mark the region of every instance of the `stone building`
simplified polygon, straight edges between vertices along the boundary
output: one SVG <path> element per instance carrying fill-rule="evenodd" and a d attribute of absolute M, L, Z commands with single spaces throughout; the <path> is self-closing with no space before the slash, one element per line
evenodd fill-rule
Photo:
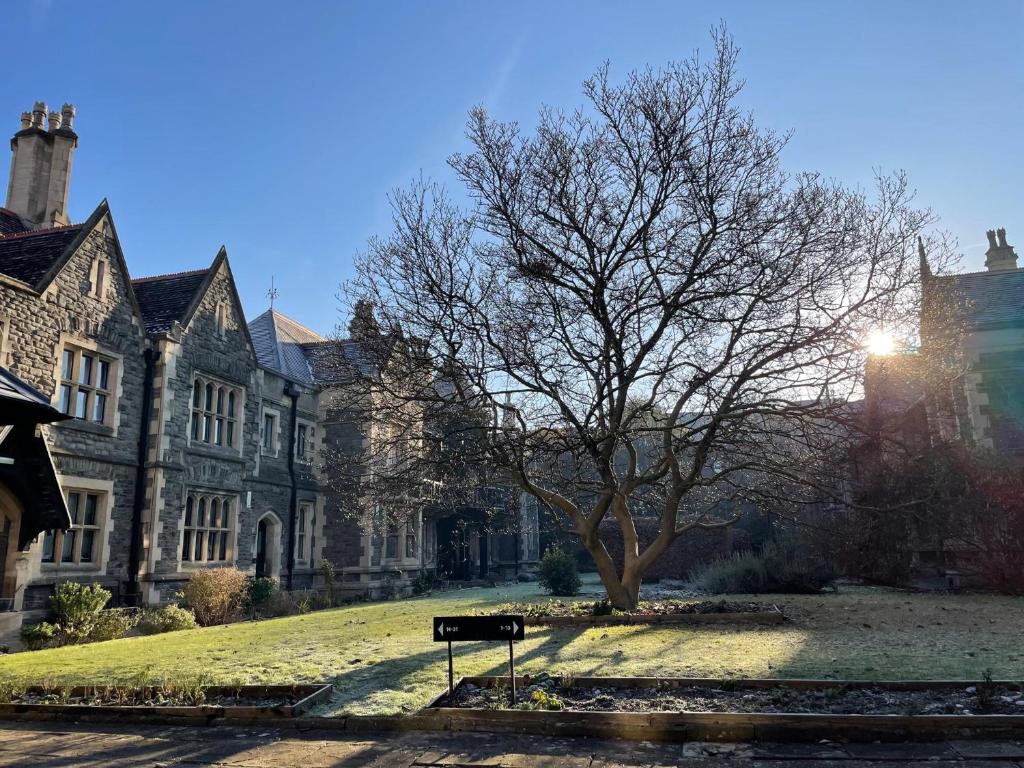
<path fill-rule="evenodd" d="M 421 569 L 433 567 L 434 529 L 407 531 L 401 548 L 387 542 L 378 558 L 375 534 L 362 532 L 342 509 L 329 508 L 325 474 L 338 468 L 323 465 L 325 401 L 332 382 L 317 380 L 310 357 L 314 349 L 336 344 L 272 309 L 247 323 L 224 247 L 204 269 L 133 279 L 129 274 L 108 204 L 103 200 L 83 223 L 71 224 L 67 214 L 72 157 L 78 143 L 73 105 L 54 113 L 38 102 L 12 139 L 12 159 L 6 207 L 0 210 L 0 366 L 47 398 L 68 419 L 42 428 L 70 516 L 70 527 L 52 529 L 21 545 L 5 560 L 4 583 L 10 585 L 11 600 L 1 605 L 22 615 L 40 616 L 56 583 L 68 579 L 102 583 L 124 604 L 167 601 L 197 569 L 226 564 L 278 579 L 288 588 L 315 587 L 320 558 L 334 562 L 350 591 L 373 594 L 388 580 L 403 586 Z"/>

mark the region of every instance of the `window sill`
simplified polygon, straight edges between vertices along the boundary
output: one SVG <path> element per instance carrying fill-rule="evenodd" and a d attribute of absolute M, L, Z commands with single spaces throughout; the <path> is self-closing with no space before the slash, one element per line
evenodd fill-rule
<path fill-rule="evenodd" d="M 190 441 L 187 447 L 188 450 L 194 454 L 240 463 L 245 463 L 245 459 L 240 455 L 237 449 L 231 448 L 219 447 L 199 442 Z"/>
<path fill-rule="evenodd" d="M 99 564 L 64 564 L 40 563 L 40 576 L 44 578 L 48 576 L 54 578 L 72 576 L 94 576 L 99 573 L 102 573 L 103 569 Z"/>
<path fill-rule="evenodd" d="M 69 429 L 82 432 L 109 437 L 114 437 L 116 433 L 113 427 L 105 424 L 99 424 L 81 419 L 77 418 L 71 418 L 56 425 L 59 430 L 64 430 Z"/>
<path fill-rule="evenodd" d="M 220 567 L 234 567 L 235 561 L 230 558 L 223 560 L 197 562 L 191 561 L 179 562 L 179 570 L 184 571 L 200 571 Z"/>

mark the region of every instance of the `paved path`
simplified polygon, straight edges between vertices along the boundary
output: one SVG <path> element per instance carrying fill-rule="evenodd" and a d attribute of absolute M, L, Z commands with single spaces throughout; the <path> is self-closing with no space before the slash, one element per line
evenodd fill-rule
<path fill-rule="evenodd" d="M 356 768 L 643 768 L 677 766 L 681 768 L 808 768 L 826 766 L 838 768 L 1024 768 L 1024 742 L 947 742 L 927 744 L 795 745 L 660 744 L 482 734 L 417 733 L 350 736 L 327 732 L 240 728 L 165 727 L 125 725 L 26 723 L 0 723 L 0 766 L 43 768 L 86 768 L 142 766 L 153 768 L 225 766 L 232 768 Z"/>

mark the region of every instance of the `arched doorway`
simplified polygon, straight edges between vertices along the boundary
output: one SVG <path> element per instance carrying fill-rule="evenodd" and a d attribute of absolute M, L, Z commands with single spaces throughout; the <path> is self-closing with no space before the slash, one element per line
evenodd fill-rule
<path fill-rule="evenodd" d="M 281 533 L 281 523 L 274 512 L 267 512 L 257 522 L 254 554 L 255 572 L 256 577 L 278 578 L 280 569 Z"/>

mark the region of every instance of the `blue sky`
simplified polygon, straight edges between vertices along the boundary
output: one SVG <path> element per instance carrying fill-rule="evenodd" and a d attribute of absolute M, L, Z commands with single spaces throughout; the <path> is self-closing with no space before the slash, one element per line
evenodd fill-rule
<path fill-rule="evenodd" d="M 467 109 L 479 102 L 498 117 L 530 125 L 541 104 L 572 107 L 581 102 L 580 82 L 607 58 L 614 74 L 687 56 L 697 47 L 709 48 L 709 28 L 724 20 L 742 49 L 740 67 L 748 85 L 741 99 L 765 127 L 795 132 L 783 159 L 789 170 L 818 170 L 852 185 L 870 183 L 873 169 L 906 169 L 921 205 L 933 208 L 960 243 L 965 269 L 982 268 L 985 229 L 1005 225 L 1010 242 L 1023 247 L 1024 2 L 583 2 L 261 2 L 87 3 L 34 0 L 10 4 L 4 11 L 5 88 L 0 93 L 0 127 L 15 133 L 19 114 L 38 100 L 75 102 L 80 143 L 74 161 L 70 210 L 81 221 L 103 197 L 109 199 L 130 268 L 135 276 L 204 267 L 225 243 L 249 318 L 263 311 L 272 274 L 280 291 L 276 307 L 318 330 L 329 331 L 340 318 L 336 291 L 368 237 L 389 230 L 388 191 L 421 173 L 448 182 L 447 155 L 466 147 L 463 129 Z"/>

